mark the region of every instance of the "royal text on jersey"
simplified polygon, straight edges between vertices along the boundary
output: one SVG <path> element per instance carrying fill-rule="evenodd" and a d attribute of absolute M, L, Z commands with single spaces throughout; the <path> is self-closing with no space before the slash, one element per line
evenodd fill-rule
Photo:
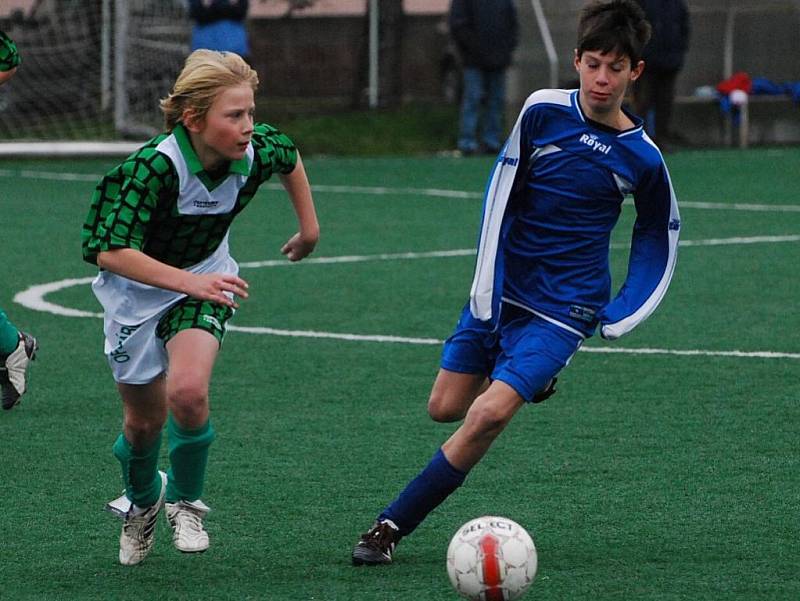
<path fill-rule="evenodd" d="M 592 134 L 581 134 L 579 141 L 589 146 L 594 150 L 602 153 L 607 155 L 611 149 L 611 146 L 600 141 L 596 135 Z"/>

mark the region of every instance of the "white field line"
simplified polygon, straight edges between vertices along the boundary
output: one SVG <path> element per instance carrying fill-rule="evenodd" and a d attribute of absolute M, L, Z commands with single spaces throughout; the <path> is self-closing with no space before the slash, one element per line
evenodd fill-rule
<path fill-rule="evenodd" d="M 346 255 L 330 257 L 310 257 L 294 264 L 286 259 L 241 262 L 240 267 L 247 268 L 276 267 L 309 264 L 326 264 L 349 263 L 376 261 L 407 260 L 419 259 L 470 256 L 475 256 L 475 249 L 454 249 L 456 250 L 421 252 L 386 253 L 370 255 Z"/>
<path fill-rule="evenodd" d="M 483 198 L 482 192 L 429 188 L 336 185 L 312 184 L 312 190 L 324 193 L 379 196 L 384 195 L 399 195 L 479 200 Z M 712 210 L 726 210 L 760 212 L 800 212 L 800 205 L 786 204 L 777 205 L 758 203 L 736 203 L 679 201 L 679 207 L 686 208 Z M 32 170 L 18 170 L 0 169 L 0 177 L 12 177 L 26 179 L 85 182 L 97 182 L 103 175 L 95 174 L 40 171 Z M 279 183 L 267 183 L 261 186 L 271 190 L 284 190 Z M 629 200 L 625 204 L 632 204 Z"/>
<path fill-rule="evenodd" d="M 27 170 L 16 171 L 5 169 L 0 169 L 0 177 L 11 177 L 25 179 L 45 180 L 64 181 L 69 182 L 73 181 L 84 182 L 98 182 L 103 175 L 76 173 L 54 172 Z"/>
<path fill-rule="evenodd" d="M 228 330 L 245 333 L 300 338 L 327 339 L 350 341 L 422 345 L 441 345 L 443 340 L 435 338 L 408 337 L 388 335 L 373 335 L 297 330 L 288 330 L 265 327 L 243 326 L 228 325 Z M 89 285 L 94 277 L 67 279 L 34 286 L 16 294 L 13 301 L 29 309 L 67 317 L 79 317 L 102 318 L 102 313 L 86 311 L 65 307 L 45 300 L 46 295 L 74 286 Z M 657 355 L 776 359 L 800 359 L 800 353 L 792 353 L 768 351 L 720 351 L 693 349 L 684 350 L 672 349 L 613 347 L 583 347 L 579 350 L 591 353 L 619 353 L 635 355 Z"/>
<path fill-rule="evenodd" d="M 277 267 L 300 265 L 352 263 L 378 261 L 411 260 L 420 259 L 474 256 L 477 250 L 473 248 L 442 251 L 391 253 L 384 253 L 369 255 L 346 255 L 330 257 L 312 257 L 296 263 L 283 259 L 241 262 L 239 267 L 246 268 Z M 694 240 L 680 241 L 678 246 L 685 247 L 737 245 L 764 243 L 800 242 L 800 235 L 784 235 L 782 236 L 767 236 L 737 237 L 722 239 Z M 622 243 L 611 244 L 611 249 L 628 249 L 630 245 Z"/>
<path fill-rule="evenodd" d="M 94 279 L 93 277 L 66 279 L 32 286 L 16 294 L 12 300 L 16 303 L 33 310 L 69 317 L 103 317 L 102 313 L 84 311 L 65 307 L 45 300 L 46 295 L 75 286 L 89 285 Z"/>
<path fill-rule="evenodd" d="M 399 343 L 423 345 L 441 345 L 445 340 L 431 338 L 417 338 L 377 335 L 365 335 L 297 330 L 284 330 L 262 327 L 228 326 L 229 330 L 248 333 L 295 337 L 390 343 Z M 759 351 L 751 352 L 735 350 L 729 351 L 683 350 L 646 348 L 608 347 L 591 347 L 581 346 L 580 351 L 592 353 L 609 353 L 643 355 L 707 356 L 716 357 L 754 358 L 777 359 L 781 358 L 800 359 L 800 353 L 790 353 L 767 351 Z"/>

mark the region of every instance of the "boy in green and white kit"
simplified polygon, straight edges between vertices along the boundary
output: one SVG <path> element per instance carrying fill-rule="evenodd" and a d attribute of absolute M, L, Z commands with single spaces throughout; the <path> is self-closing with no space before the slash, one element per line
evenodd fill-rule
<path fill-rule="evenodd" d="M 26 333 L 20 331 L 10 321 L 4 311 L 0 308 L 0 394 L 3 409 L 9 410 L 19 403 L 21 395 L 25 393 L 27 386 L 27 370 L 35 356 L 38 346 L 36 339 Z M 4 32 L 0 31 L 0 85 L 8 81 L 14 74 L 21 61 L 15 44 Z"/>
<path fill-rule="evenodd" d="M 97 186 L 82 233 L 83 259 L 102 268 L 92 286 L 104 309 L 105 351 L 123 401 L 124 426 L 112 450 L 122 465 L 125 494 L 109 504 L 109 509 L 126 519 L 120 539 L 119 561 L 130 566 L 143 560 L 153 545 L 156 518 L 165 502 L 176 548 L 185 552 L 204 551 L 210 544 L 202 521 L 209 509 L 201 499 L 209 447 L 216 434 L 209 420 L 208 390 L 212 369 L 224 335 L 226 323 L 238 306 L 235 297 L 248 298 L 247 283 L 238 276 L 238 265 L 229 254 L 228 231 L 232 221 L 252 199 L 259 186 L 277 172 L 295 210 L 300 229 L 281 249 L 292 262 L 311 254 L 318 240 L 319 228 L 308 181 L 298 151 L 290 139 L 272 126 L 252 122 L 257 74 L 236 54 L 199 50 L 191 53 L 169 96 L 160 102 L 168 132 L 154 138 L 105 176 Z M 157 469 L 164 422 L 167 426 L 171 469 L 167 475 Z"/>

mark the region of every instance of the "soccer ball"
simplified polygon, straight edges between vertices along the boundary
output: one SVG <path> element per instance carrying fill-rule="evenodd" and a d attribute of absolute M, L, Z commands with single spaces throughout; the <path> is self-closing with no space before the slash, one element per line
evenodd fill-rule
<path fill-rule="evenodd" d="M 471 601 L 513 601 L 519 599 L 532 584 L 537 570 L 537 553 L 532 539 L 525 529 L 512 520 L 503 517 L 485 516 L 470 521 L 461 526 L 452 538 L 447 551 L 447 570 L 452 585 L 460 595 Z"/>

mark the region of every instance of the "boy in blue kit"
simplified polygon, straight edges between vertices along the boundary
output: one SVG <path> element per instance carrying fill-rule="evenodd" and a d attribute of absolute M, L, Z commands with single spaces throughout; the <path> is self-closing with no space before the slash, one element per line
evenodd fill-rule
<path fill-rule="evenodd" d="M 613 340 L 628 332 L 654 312 L 667 290 L 675 265 L 680 221 L 675 196 L 662 155 L 643 130 L 642 120 L 621 108 L 627 87 L 640 76 L 645 66 L 640 58 L 651 29 L 635 0 L 593 0 L 580 15 L 574 63 L 580 78 L 579 90 L 540 90 L 528 97 L 513 130 L 494 167 L 485 196 L 476 267 L 469 300 L 453 334 L 445 343 L 440 368 L 430 396 L 428 411 L 436 422 L 464 421 L 414 480 L 380 513 L 372 528 L 361 536 L 351 555 L 354 565 L 390 564 L 396 544 L 459 486 L 524 403 L 542 401 L 553 393 L 557 374 L 599 325 L 602 337 Z M 609 236 L 618 219 L 625 195 L 633 194 L 636 213 L 627 277 L 616 297 L 610 299 Z"/>

